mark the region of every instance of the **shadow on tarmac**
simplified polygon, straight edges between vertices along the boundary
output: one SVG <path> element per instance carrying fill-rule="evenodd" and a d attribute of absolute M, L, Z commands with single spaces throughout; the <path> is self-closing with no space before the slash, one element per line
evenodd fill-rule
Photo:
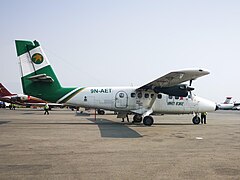
<path fill-rule="evenodd" d="M 173 126 L 171 125 L 178 126 L 187 126 L 185 125 L 192 126 L 197 126 L 195 124 L 191 123 L 156 123 L 152 124 L 155 125 L 168 126 Z"/>
<path fill-rule="evenodd" d="M 12 121 L 0 121 L 0 125 L 5 124 L 10 122 Z"/>
<path fill-rule="evenodd" d="M 137 132 L 127 126 L 125 126 L 125 124 L 113 122 L 109 120 L 105 119 L 101 119 L 99 118 L 95 120 L 94 118 L 88 118 L 86 119 L 98 125 L 101 135 L 101 137 L 114 138 L 141 138 L 142 136 Z M 110 126 L 105 126 L 108 125 Z"/>

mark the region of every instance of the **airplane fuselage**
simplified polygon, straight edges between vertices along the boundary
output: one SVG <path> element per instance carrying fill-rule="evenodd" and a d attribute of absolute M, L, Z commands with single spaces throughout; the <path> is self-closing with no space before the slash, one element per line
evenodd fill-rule
<path fill-rule="evenodd" d="M 182 97 L 170 96 L 162 93 L 158 94 L 154 93 L 152 90 L 146 91 L 141 91 L 137 90 L 136 91 L 137 87 L 90 87 L 86 88 L 80 88 L 76 89 L 76 94 L 65 102 L 65 104 L 83 107 L 90 108 L 104 109 L 114 111 L 134 112 L 139 114 L 143 114 L 148 107 L 152 107 L 153 113 L 164 114 L 182 114 L 197 113 L 209 111 L 214 111 L 216 107 L 215 103 L 205 99 L 195 96 L 196 95 L 186 97 Z M 60 102 L 70 95 L 67 95 L 58 101 Z M 151 102 L 153 105 L 151 106 Z"/>
<path fill-rule="evenodd" d="M 238 106 L 239 103 L 235 104 L 236 103 L 230 103 L 228 104 L 218 104 L 218 109 L 221 110 L 239 110 L 240 108 L 239 104 Z"/>

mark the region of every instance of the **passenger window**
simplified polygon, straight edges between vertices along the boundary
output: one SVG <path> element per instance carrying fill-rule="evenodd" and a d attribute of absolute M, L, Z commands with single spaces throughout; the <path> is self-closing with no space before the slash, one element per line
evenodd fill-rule
<path fill-rule="evenodd" d="M 169 96 L 169 99 L 173 99 L 173 96 Z"/>
<path fill-rule="evenodd" d="M 140 92 L 137 94 L 138 98 L 142 98 L 142 93 Z"/>
<path fill-rule="evenodd" d="M 119 93 L 119 97 L 121 98 L 124 98 L 124 93 Z"/>
<path fill-rule="evenodd" d="M 136 94 L 135 93 L 131 93 L 131 97 L 134 98 L 136 97 Z"/>
<path fill-rule="evenodd" d="M 145 93 L 145 98 L 149 98 L 149 94 L 147 93 Z"/>
<path fill-rule="evenodd" d="M 163 98 L 162 97 L 162 94 L 158 94 L 157 97 L 159 99 Z"/>

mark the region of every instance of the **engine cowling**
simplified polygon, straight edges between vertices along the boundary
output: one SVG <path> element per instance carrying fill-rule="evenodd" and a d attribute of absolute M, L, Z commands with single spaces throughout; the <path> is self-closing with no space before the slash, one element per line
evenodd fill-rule
<path fill-rule="evenodd" d="M 23 95 L 19 96 L 19 97 L 21 101 L 25 101 L 29 100 L 29 97 L 26 95 Z"/>
<path fill-rule="evenodd" d="M 167 94 L 171 96 L 175 96 L 186 97 L 188 96 L 188 92 L 193 90 L 195 89 L 185 84 L 180 84 L 178 85 L 177 85 L 169 87 L 155 87 L 154 90 L 156 93 L 162 93 Z"/>
<path fill-rule="evenodd" d="M 12 95 L 11 100 L 15 102 L 16 101 L 20 101 L 18 102 L 25 101 L 29 100 L 29 99 L 28 95 L 16 95 L 18 96 L 13 96 Z"/>

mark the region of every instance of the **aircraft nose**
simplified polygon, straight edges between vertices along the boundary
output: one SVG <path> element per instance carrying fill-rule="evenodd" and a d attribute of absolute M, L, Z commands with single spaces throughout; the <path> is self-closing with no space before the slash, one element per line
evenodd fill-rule
<path fill-rule="evenodd" d="M 206 99 L 201 98 L 200 102 L 199 111 L 202 112 L 207 112 L 216 111 L 218 107 L 217 107 L 216 103 Z"/>

